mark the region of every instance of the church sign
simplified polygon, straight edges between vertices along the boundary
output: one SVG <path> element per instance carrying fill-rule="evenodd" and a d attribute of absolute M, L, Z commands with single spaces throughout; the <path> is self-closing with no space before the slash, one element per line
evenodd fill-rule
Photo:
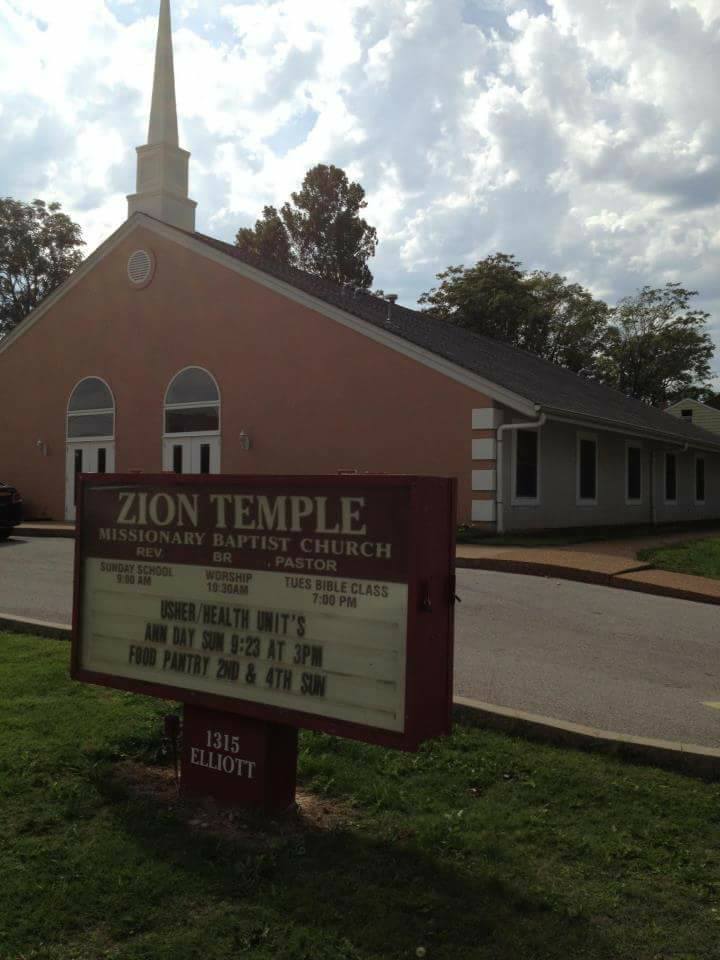
<path fill-rule="evenodd" d="M 264 792 L 274 750 L 293 765 L 297 747 L 296 729 L 302 727 L 402 749 L 415 749 L 423 740 L 449 732 L 452 697 L 452 625 L 455 483 L 448 479 L 364 476 L 290 477 L 92 476 L 81 477 L 79 489 L 72 674 L 75 679 L 184 702 L 183 779 L 202 793 L 209 776 L 216 792 L 231 800 L 241 782 L 260 806 L 274 806 Z"/>

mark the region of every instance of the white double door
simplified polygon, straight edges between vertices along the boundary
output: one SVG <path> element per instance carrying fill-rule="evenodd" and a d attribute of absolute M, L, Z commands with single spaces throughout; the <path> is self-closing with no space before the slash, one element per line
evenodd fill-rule
<path fill-rule="evenodd" d="M 199 474 L 204 475 L 220 473 L 220 436 L 194 436 L 192 437 L 177 437 L 165 438 L 163 442 L 163 470 L 179 474 Z"/>
<path fill-rule="evenodd" d="M 76 516 L 77 484 L 77 477 L 79 473 L 102 474 L 115 472 L 115 448 L 114 441 L 79 441 L 68 443 L 66 447 L 66 484 L 65 519 L 69 522 L 75 522 Z"/>

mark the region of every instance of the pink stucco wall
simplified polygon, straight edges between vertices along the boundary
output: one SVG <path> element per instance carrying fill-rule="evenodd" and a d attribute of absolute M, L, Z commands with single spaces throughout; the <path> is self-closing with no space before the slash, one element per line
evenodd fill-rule
<path fill-rule="evenodd" d="M 222 473 L 334 473 L 345 468 L 374 472 L 455 475 L 459 482 L 459 520 L 468 521 L 471 514 L 471 410 L 493 403 L 482 395 L 297 303 L 138 226 L 125 240 L 0 357 L 0 478 L 19 486 L 32 513 L 61 519 L 64 511 L 66 406 L 74 385 L 85 376 L 100 376 L 110 384 L 116 399 L 116 470 L 161 471 L 163 395 L 176 372 L 191 364 L 207 368 L 219 382 L 222 401 Z M 129 254 L 141 247 L 152 249 L 158 259 L 155 279 L 144 291 L 132 288 L 125 275 Z M 252 437 L 253 449 L 243 452 L 237 438 L 243 428 Z M 35 444 L 39 439 L 49 444 L 46 458 Z"/>

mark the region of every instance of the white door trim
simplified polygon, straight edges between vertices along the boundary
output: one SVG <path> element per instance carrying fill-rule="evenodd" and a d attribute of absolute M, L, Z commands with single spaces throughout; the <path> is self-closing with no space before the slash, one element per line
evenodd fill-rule
<path fill-rule="evenodd" d="M 221 439 L 220 435 L 185 434 L 187 435 L 164 436 L 163 441 L 163 470 L 167 472 L 176 472 L 175 455 L 175 448 L 179 446 L 182 450 L 182 461 L 180 473 L 184 474 L 197 475 L 204 472 L 203 467 L 208 466 L 207 472 L 211 475 L 219 474 L 221 465 Z M 203 465 L 203 446 L 208 448 L 209 463 Z"/>
<path fill-rule="evenodd" d="M 105 450 L 105 456 L 104 473 L 115 473 L 115 440 L 72 440 L 66 442 L 65 477 L 65 521 L 74 523 L 76 519 L 75 492 L 75 459 L 76 451 L 80 450 L 83 454 L 82 473 L 98 473 L 98 454 L 100 450 Z"/>

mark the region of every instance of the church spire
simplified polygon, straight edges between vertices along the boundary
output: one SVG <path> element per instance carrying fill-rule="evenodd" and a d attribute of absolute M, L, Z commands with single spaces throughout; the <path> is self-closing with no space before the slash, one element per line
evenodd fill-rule
<path fill-rule="evenodd" d="M 156 49 L 154 81 L 150 122 L 148 140 L 148 144 L 165 143 L 179 147 L 175 85 L 171 17 L 169 0 L 162 0 Z"/>
<path fill-rule="evenodd" d="M 170 0 L 161 0 L 155 66 L 151 113 L 147 145 L 138 148 L 137 193 L 128 197 L 129 217 L 138 212 L 143 212 L 180 229 L 194 231 L 196 203 L 189 199 L 189 153 L 179 147 L 175 87 Z"/>

